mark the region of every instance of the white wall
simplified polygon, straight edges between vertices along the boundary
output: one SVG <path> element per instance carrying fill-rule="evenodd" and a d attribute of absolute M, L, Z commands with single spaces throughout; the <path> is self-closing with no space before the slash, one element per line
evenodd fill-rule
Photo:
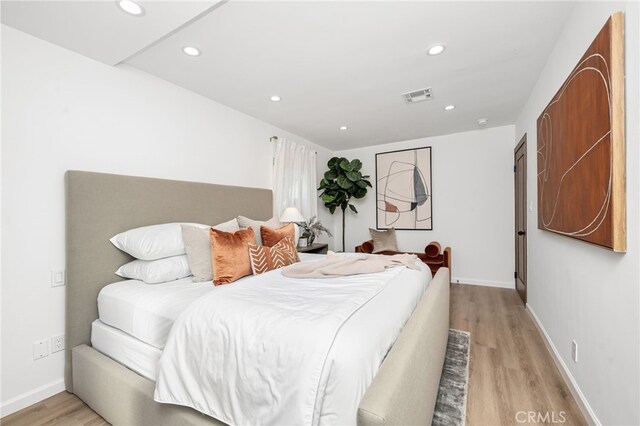
<path fill-rule="evenodd" d="M 517 121 L 516 139 L 528 133 L 528 196 L 535 207 L 528 217 L 528 251 L 529 255 L 528 298 L 530 309 L 535 313 L 596 417 L 602 424 L 615 425 L 640 424 L 639 317 L 640 278 L 639 245 L 639 126 L 639 56 L 640 44 L 638 3 L 578 3 L 569 19 L 527 103 Z M 536 132 L 536 119 L 562 84 L 610 15 L 617 10 L 626 10 L 626 84 L 627 210 L 627 254 L 618 254 L 572 239 L 537 229 Z M 577 340 L 579 347 L 579 363 L 574 363 L 571 358 L 571 339 Z"/>
<path fill-rule="evenodd" d="M 2 267 L 2 229 L 0 225 L 0 333 L 2 329 L 2 314 L 1 316 L 2 308 L 2 275 L 1 271 Z M 2 181 L 2 166 L 1 155 L 0 157 L 0 224 L 2 223 L 2 199 L 1 195 Z M 0 101 L 0 153 L 2 152 L 2 106 Z M 3 396 L 2 388 L 0 385 L 0 417 L 2 417 L 2 405 L 1 401 L 4 401 Z M 0 82 L 2 78 L 2 56 L 0 53 Z M 2 352 L 0 348 L 0 367 L 2 364 Z M 2 86 L 0 83 L 0 100 L 2 99 Z M 2 44 L 2 31 L 0 31 L 0 47 Z M 2 379 L 1 368 L 0 369 L 0 383 Z M 2 14 L 0 6 L 0 20 Z"/>
<path fill-rule="evenodd" d="M 277 135 L 314 146 L 319 153 L 318 166 L 319 171 L 331 155 L 328 151 L 300 138 L 169 83 L 128 67 L 109 67 L 7 27 L 2 26 L 2 138 L 2 246 L 12 248 L 2 252 L 2 397 L 3 415 L 62 390 L 63 351 L 37 361 L 32 361 L 32 342 L 64 331 L 64 287 L 50 288 L 50 270 L 64 267 L 64 199 L 63 176 L 66 170 L 75 169 L 267 188 L 271 188 L 272 156 L 270 136 Z M 326 224 L 333 219 L 323 208 L 318 208 Z"/>
<path fill-rule="evenodd" d="M 399 250 L 422 252 L 430 241 L 437 241 L 452 248 L 452 278 L 464 283 L 513 287 L 514 245 L 513 145 L 515 138 L 513 125 L 442 136 L 379 145 L 335 153 L 351 160 L 358 157 L 363 163 L 363 173 L 371 175 L 374 188 L 361 200 L 354 202 L 360 214 L 347 213 L 346 234 L 346 251 L 353 251 L 355 246 L 371 238 L 367 229 L 376 227 L 375 184 L 375 153 L 418 147 L 432 146 L 433 231 L 396 231 Z M 341 215 L 338 210 L 335 215 L 336 238 L 334 246 L 341 247 Z"/>

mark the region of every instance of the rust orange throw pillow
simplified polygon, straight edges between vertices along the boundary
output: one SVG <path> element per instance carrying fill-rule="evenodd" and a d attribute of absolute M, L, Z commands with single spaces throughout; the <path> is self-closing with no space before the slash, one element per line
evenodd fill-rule
<path fill-rule="evenodd" d="M 215 285 L 226 284 L 233 282 L 252 273 L 250 260 L 248 254 L 248 245 L 255 243 L 255 234 L 252 228 L 248 228 L 234 232 L 226 232 L 210 228 L 210 238 L 212 246 L 212 259 L 214 280 L 213 281 Z"/>
<path fill-rule="evenodd" d="M 263 245 L 267 247 L 272 247 L 274 246 L 285 237 L 289 237 L 292 242 L 294 242 L 294 248 L 295 246 L 295 223 L 289 223 L 289 224 L 277 229 L 264 226 L 260 226 L 260 231 Z"/>
<path fill-rule="evenodd" d="M 249 256 L 253 273 L 257 275 L 295 263 L 299 261 L 298 253 L 292 239 L 285 237 L 272 247 L 260 246 L 253 244 L 249 244 Z"/>

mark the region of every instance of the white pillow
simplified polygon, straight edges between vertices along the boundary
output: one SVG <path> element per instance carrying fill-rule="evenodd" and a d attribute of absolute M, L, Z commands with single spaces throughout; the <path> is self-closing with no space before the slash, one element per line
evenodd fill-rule
<path fill-rule="evenodd" d="M 148 284 L 154 284 L 177 280 L 191 275 L 191 273 L 186 254 L 179 256 L 174 256 L 152 261 L 142 260 L 135 260 L 120 267 L 115 273 L 124 278 L 134 279 L 143 281 Z"/>
<path fill-rule="evenodd" d="M 154 225 L 137 228 L 116 235 L 109 240 L 118 248 L 139 260 L 155 260 L 172 256 L 182 255 L 186 253 L 184 244 L 182 238 L 180 223 L 169 223 L 165 224 Z M 208 228 L 208 225 L 189 223 L 183 224 L 199 227 Z"/>
<path fill-rule="evenodd" d="M 192 280 L 195 282 L 213 281 L 212 252 L 210 234 L 210 230 L 186 225 L 181 226 L 183 240 L 185 244 L 186 252 L 190 268 L 193 276 Z M 220 230 L 226 232 L 235 232 L 240 229 L 236 217 L 232 220 L 213 226 L 214 229 Z"/>
<path fill-rule="evenodd" d="M 239 230 L 241 230 L 240 229 L 237 218 L 234 218 L 228 221 L 215 225 L 211 226 L 218 230 L 226 232 L 235 232 Z M 209 228 L 208 226 L 207 229 L 207 233 L 208 235 Z"/>
<path fill-rule="evenodd" d="M 276 229 L 286 225 L 289 223 L 281 223 L 274 217 L 266 221 L 261 221 L 255 220 L 242 216 L 238 216 L 237 219 L 239 225 L 241 229 L 252 227 L 254 231 L 257 245 L 262 245 L 262 240 L 260 230 L 260 226 L 265 226 Z M 295 223 L 295 237 L 294 245 L 298 246 L 297 245 L 300 235 L 300 227 Z"/>

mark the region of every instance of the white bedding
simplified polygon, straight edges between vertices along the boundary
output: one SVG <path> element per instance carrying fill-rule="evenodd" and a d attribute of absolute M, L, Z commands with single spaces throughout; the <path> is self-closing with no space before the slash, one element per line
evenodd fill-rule
<path fill-rule="evenodd" d="M 421 262 L 421 272 L 396 267 L 383 273 L 319 280 L 283 278 L 279 270 L 249 278 L 228 286 L 223 286 L 197 300 L 175 321 L 160 362 L 155 397 L 157 401 L 189 406 L 231 424 L 355 424 L 357 405 L 376 373 L 383 359 L 424 292 L 431 275 Z"/>
<path fill-rule="evenodd" d="M 156 378 L 157 365 L 162 354 L 162 350 L 145 343 L 113 327 L 109 326 L 96 319 L 92 324 L 91 339 L 91 344 L 95 349 L 127 367 L 144 377 L 155 382 Z"/>
<path fill-rule="evenodd" d="M 126 280 L 105 286 L 100 292 L 98 298 L 98 304 L 99 318 L 103 323 L 116 328 L 146 343 L 160 349 L 164 347 L 167 337 L 175 319 L 195 300 L 214 289 L 212 282 L 193 283 L 190 276 L 182 279 L 166 283 L 150 285 L 138 280 Z"/>
<path fill-rule="evenodd" d="M 100 292 L 98 296 L 98 303 L 99 319 L 105 324 L 118 329 L 148 344 L 160 349 L 164 348 L 165 343 L 174 321 L 192 302 L 215 288 L 212 282 L 192 282 L 191 276 L 182 279 L 165 283 L 150 285 L 138 280 L 126 280 L 107 285 Z M 299 253 L 301 261 L 317 260 L 319 255 Z"/>

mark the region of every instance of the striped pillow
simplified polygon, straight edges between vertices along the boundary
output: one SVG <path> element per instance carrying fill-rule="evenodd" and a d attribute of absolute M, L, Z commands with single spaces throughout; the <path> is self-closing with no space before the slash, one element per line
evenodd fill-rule
<path fill-rule="evenodd" d="M 295 246 L 291 238 L 285 237 L 272 247 L 261 246 L 254 244 L 249 244 L 249 254 L 252 270 L 254 275 L 260 274 L 289 265 L 294 263 L 299 262 L 299 257 Z"/>

